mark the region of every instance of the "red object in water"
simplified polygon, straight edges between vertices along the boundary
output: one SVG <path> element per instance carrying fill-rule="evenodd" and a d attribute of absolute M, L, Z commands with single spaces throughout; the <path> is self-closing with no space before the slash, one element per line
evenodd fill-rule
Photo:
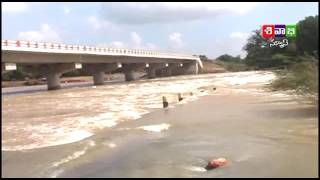
<path fill-rule="evenodd" d="M 206 167 L 207 170 L 209 170 L 224 166 L 229 162 L 224 158 L 217 158 L 219 159 L 214 159 L 209 161 L 207 166 Z"/>

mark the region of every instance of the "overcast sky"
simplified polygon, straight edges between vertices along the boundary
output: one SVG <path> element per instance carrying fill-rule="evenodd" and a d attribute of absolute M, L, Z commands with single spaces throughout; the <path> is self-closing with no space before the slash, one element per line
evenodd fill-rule
<path fill-rule="evenodd" d="M 236 2 L 229 3 L 203 2 L 175 2 L 151 3 L 145 2 L 135 3 L 131 2 L 113 3 L 73 3 L 69 2 L 51 3 L 24 3 L 13 2 L 9 3 L 2 3 L 2 39 L 43 41 L 48 42 L 58 42 L 70 44 L 79 44 L 94 45 L 104 47 L 111 47 L 145 49 L 151 49 L 163 51 L 182 52 L 189 54 L 204 54 L 211 58 L 215 58 L 223 54 L 246 56 L 242 48 L 251 32 L 264 24 L 294 24 L 308 16 L 318 15 L 318 2 L 290 2 L 278 2 L 262 3 L 246 2 L 242 3 Z"/>

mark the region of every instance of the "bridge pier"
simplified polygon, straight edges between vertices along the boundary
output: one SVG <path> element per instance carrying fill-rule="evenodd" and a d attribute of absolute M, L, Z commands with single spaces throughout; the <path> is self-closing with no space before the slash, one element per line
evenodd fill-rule
<path fill-rule="evenodd" d="M 6 73 L 7 71 L 5 67 L 5 63 L 1 63 L 2 65 L 2 70 L 1 68 L 2 75 Z"/>
<path fill-rule="evenodd" d="M 156 78 L 156 71 L 160 69 L 165 67 L 165 64 L 157 63 L 150 63 L 148 68 L 146 70 L 148 79 Z"/>
<path fill-rule="evenodd" d="M 184 63 L 182 69 L 183 67 L 183 74 L 197 74 L 199 73 L 199 69 L 198 64 L 197 62 L 192 62 L 188 63 Z"/>
<path fill-rule="evenodd" d="M 154 68 L 150 68 L 150 67 L 146 70 L 147 74 L 147 78 L 149 79 L 156 78 L 156 69 Z"/>
<path fill-rule="evenodd" d="M 83 65 L 84 70 L 89 73 L 92 74 L 93 78 L 94 85 L 103 85 L 104 83 L 104 76 L 106 72 L 109 73 L 110 73 L 118 68 L 118 64 L 116 63 L 106 63 L 90 64 L 88 63 Z"/>
<path fill-rule="evenodd" d="M 103 85 L 104 83 L 104 78 L 105 72 L 101 71 L 97 71 L 99 72 L 95 72 L 93 75 L 94 86 L 95 85 Z"/>
<path fill-rule="evenodd" d="M 30 67 L 30 69 L 32 69 L 36 68 L 40 69 L 40 73 L 46 77 L 47 81 L 47 86 L 48 90 L 54 90 L 61 89 L 60 80 L 60 76 L 64 73 L 72 70 L 77 69 L 76 64 L 74 63 L 68 63 L 62 64 L 62 63 L 60 64 L 48 64 Z"/>
<path fill-rule="evenodd" d="M 59 73 L 50 72 L 46 74 L 47 84 L 48 91 L 49 90 L 54 90 L 61 89 L 60 80 L 60 78 L 61 74 Z"/>
<path fill-rule="evenodd" d="M 174 63 L 170 64 L 167 68 L 168 68 L 167 72 L 168 70 L 168 75 L 170 76 L 181 75 L 183 71 L 182 67 L 179 65 L 182 63 Z"/>
<path fill-rule="evenodd" d="M 164 63 L 161 69 L 160 67 L 158 71 L 156 71 L 156 74 L 161 77 L 165 77 L 178 75 L 189 74 L 192 72 L 188 71 L 188 70 L 193 68 L 188 66 L 186 67 L 185 68 L 183 63 L 170 63 L 166 67 Z"/>
<path fill-rule="evenodd" d="M 172 75 L 172 69 L 168 67 L 167 66 L 164 70 L 163 68 L 162 75 L 165 77 L 167 77 Z"/>
<path fill-rule="evenodd" d="M 180 63 L 178 68 L 177 71 L 178 75 L 184 75 L 185 73 L 185 69 L 184 68 L 185 64 L 184 63 Z"/>
<path fill-rule="evenodd" d="M 145 68 L 145 66 L 146 68 L 145 63 L 132 63 L 130 64 L 123 64 L 122 69 L 123 72 L 125 76 L 125 80 L 127 81 L 131 81 L 135 80 L 134 73 L 132 72 Z"/>
<path fill-rule="evenodd" d="M 126 82 L 127 81 L 133 81 L 134 79 L 134 75 L 132 70 L 127 70 L 129 71 L 124 72 Z"/>

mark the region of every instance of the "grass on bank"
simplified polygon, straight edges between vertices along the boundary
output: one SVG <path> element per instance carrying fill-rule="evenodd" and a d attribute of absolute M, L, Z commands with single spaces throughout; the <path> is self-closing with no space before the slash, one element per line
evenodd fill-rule
<path fill-rule="evenodd" d="M 288 68 L 289 69 L 273 71 L 276 73 L 277 77 L 270 85 L 271 90 L 295 90 L 297 94 L 302 95 L 306 97 L 311 98 L 316 102 L 318 101 L 318 95 L 319 87 L 318 89 L 319 84 L 318 82 L 319 78 L 318 67 L 318 63 L 315 61 L 303 61 L 292 65 Z"/>

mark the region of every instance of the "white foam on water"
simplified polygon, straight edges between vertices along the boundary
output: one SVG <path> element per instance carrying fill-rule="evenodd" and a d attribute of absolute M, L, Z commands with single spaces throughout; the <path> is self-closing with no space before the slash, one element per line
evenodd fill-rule
<path fill-rule="evenodd" d="M 174 108 L 176 104 L 185 104 L 199 99 L 199 97 L 209 95 L 228 95 L 231 91 L 206 91 L 200 92 L 198 88 L 213 85 L 219 88 L 223 87 L 234 88 L 231 86 L 237 84 L 235 92 L 252 93 L 257 93 L 264 92 L 253 89 L 247 90 L 243 88 L 241 90 L 241 85 L 252 82 L 257 83 L 265 83 L 274 78 L 274 74 L 267 72 L 241 72 L 237 73 L 210 74 L 206 75 L 188 76 L 173 77 L 169 80 L 154 80 L 141 83 L 125 84 L 116 84 L 112 87 L 108 86 L 82 88 L 81 91 L 69 89 L 52 93 L 43 93 L 21 96 L 24 101 L 10 102 L 4 98 L 5 103 L 3 103 L 5 113 L 24 112 L 26 117 L 31 117 L 26 120 L 23 118 L 13 121 L 9 118 L 1 125 L 6 134 L 7 139 L 2 140 L 2 150 L 11 151 L 38 148 L 76 142 L 91 136 L 99 130 L 106 128 L 114 128 L 121 121 L 139 119 L 143 115 L 155 109 L 162 108 L 162 96 L 166 96 L 169 103 L 169 109 Z M 169 128 L 169 124 L 161 124 L 159 125 L 143 126 L 139 128 L 153 132 L 160 132 Z M 46 117 L 42 115 L 36 116 L 38 111 L 47 111 L 51 115 Z M 178 103 L 177 93 L 182 93 L 184 99 Z M 274 97 L 286 97 L 286 95 L 275 94 Z M 45 98 L 53 99 L 49 101 L 38 101 Z M 34 109 L 34 112 L 30 112 L 30 108 Z M 54 111 L 48 111 L 47 109 L 54 109 Z M 192 97 L 189 92 L 193 92 Z"/>
<path fill-rule="evenodd" d="M 240 162 L 249 160 L 252 156 L 253 155 L 245 154 L 235 159 L 236 162 Z"/>
<path fill-rule="evenodd" d="M 59 176 L 60 174 L 64 172 L 64 170 L 63 169 L 60 169 L 56 170 L 52 173 L 51 174 L 49 177 L 51 178 L 55 178 Z"/>
<path fill-rule="evenodd" d="M 287 98 L 292 96 L 284 93 L 272 93 L 271 96 L 276 97 L 280 97 L 283 98 L 281 97 Z"/>
<path fill-rule="evenodd" d="M 131 130 L 131 128 L 119 128 L 115 130 L 121 131 L 124 131 Z"/>
<path fill-rule="evenodd" d="M 113 148 L 115 148 L 117 145 L 113 143 L 109 143 L 108 146 L 108 147 Z"/>
<path fill-rule="evenodd" d="M 231 85 L 243 85 L 249 83 L 259 83 L 263 82 L 264 83 L 268 82 L 272 80 L 276 77 L 273 73 L 264 74 L 257 72 L 259 73 L 251 72 L 249 72 L 241 74 L 242 73 L 240 73 L 234 76 L 228 77 L 221 77 L 222 81 Z M 245 75 L 247 76 L 244 76 Z"/>
<path fill-rule="evenodd" d="M 33 149 L 46 147 L 65 144 L 76 142 L 92 136 L 97 129 L 102 129 L 106 127 L 112 127 L 116 125 L 118 120 L 116 113 L 109 112 L 107 113 L 101 113 L 96 116 L 88 117 L 70 117 L 59 123 L 45 123 L 37 125 L 26 125 L 21 129 L 15 129 L 15 131 L 20 132 L 22 131 L 28 135 L 24 135 L 24 141 L 32 142 L 24 145 L 19 145 L 3 146 L 2 150 L 8 151 L 12 151 Z"/>
<path fill-rule="evenodd" d="M 86 147 L 84 150 L 74 152 L 73 154 L 57 162 L 53 163 L 53 166 L 57 167 L 61 165 L 62 164 L 64 164 L 70 161 L 78 158 L 86 153 L 87 149 Z"/>
<path fill-rule="evenodd" d="M 121 117 L 129 119 L 137 119 L 141 117 L 141 113 L 131 110 L 125 110 L 121 112 Z"/>
<path fill-rule="evenodd" d="M 93 130 L 97 128 L 100 129 L 102 129 L 106 127 L 112 127 L 116 125 L 117 125 L 118 118 L 115 112 L 108 112 L 106 113 L 102 113 L 92 117 L 81 117 L 77 119 L 76 125 L 80 128 L 90 129 Z"/>
<path fill-rule="evenodd" d="M 153 104 L 146 104 L 145 107 L 148 108 L 153 109 L 160 108 L 163 106 L 159 104 L 161 103 L 155 103 Z"/>
<path fill-rule="evenodd" d="M 12 151 L 27 150 L 46 147 L 59 145 L 71 143 L 79 141 L 89 137 L 93 135 L 93 134 L 87 131 L 81 130 L 77 130 L 71 129 L 64 132 L 64 129 L 58 129 L 50 135 L 43 134 L 39 134 L 43 131 L 46 131 L 42 129 L 41 131 L 40 130 L 36 133 L 31 134 L 30 136 L 24 138 L 34 141 L 31 143 L 24 145 L 4 146 L 2 148 L 3 151 Z M 51 128 L 48 132 L 52 132 Z"/>
<path fill-rule="evenodd" d="M 67 163 L 80 157 L 86 153 L 89 148 L 95 146 L 95 142 L 94 141 L 90 141 L 88 145 L 83 149 L 79 151 L 74 152 L 72 155 L 67 156 L 67 157 L 60 160 L 61 161 L 54 162 L 52 166 L 57 167 L 63 164 Z"/>
<path fill-rule="evenodd" d="M 184 168 L 191 171 L 200 172 L 206 172 L 207 170 L 205 168 L 197 166 L 189 166 Z"/>
<path fill-rule="evenodd" d="M 170 124 L 162 123 L 163 124 L 154 125 L 144 126 L 138 127 L 138 129 L 142 129 L 146 131 L 155 132 L 160 132 L 164 130 L 168 130 L 171 125 Z"/>

